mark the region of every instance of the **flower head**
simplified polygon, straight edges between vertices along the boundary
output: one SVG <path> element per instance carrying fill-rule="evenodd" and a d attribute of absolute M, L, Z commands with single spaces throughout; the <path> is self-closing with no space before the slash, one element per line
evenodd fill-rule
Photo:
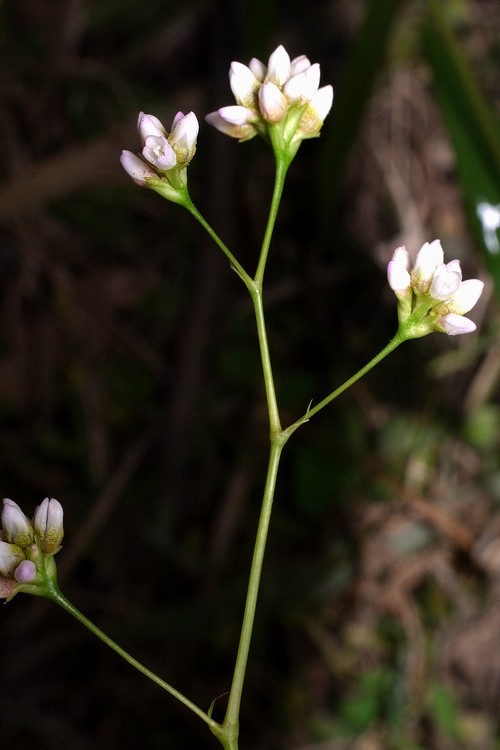
<path fill-rule="evenodd" d="M 53 557 L 59 550 L 63 536 L 63 511 L 59 501 L 46 498 L 36 510 L 32 524 L 17 504 L 9 499 L 4 499 L 1 517 L 3 527 L 0 531 L 0 597 L 9 600 L 18 592 L 22 591 L 44 596 L 56 582 L 56 569 Z"/>
<path fill-rule="evenodd" d="M 316 63 L 312 64 L 304 54 L 292 59 L 281 44 L 270 55 L 267 66 L 255 57 L 247 65 L 232 61 L 229 72 L 230 86 L 236 100 L 236 105 L 223 107 L 207 115 L 207 122 L 223 132 L 241 141 L 248 140 L 258 134 L 271 140 L 275 150 L 288 151 L 292 157 L 303 139 L 318 136 L 325 118 L 331 108 L 333 100 L 333 88 L 329 85 L 320 88 L 320 66 Z"/>
<path fill-rule="evenodd" d="M 475 323 L 463 315 L 472 309 L 481 295 L 484 285 L 479 279 L 462 280 L 462 274 L 459 260 L 453 260 L 445 264 L 443 250 L 439 239 L 430 243 L 426 242 L 419 251 L 412 267 L 410 269 L 410 256 L 404 246 L 397 248 L 388 264 L 387 271 L 389 285 L 398 298 L 398 314 L 401 328 L 407 338 L 416 338 L 436 330 L 453 335 L 473 332 L 476 328 Z"/>
<path fill-rule="evenodd" d="M 168 133 L 158 118 L 152 115 L 139 112 L 137 125 L 142 147 L 140 156 L 124 149 L 120 158 L 123 168 L 136 183 L 143 187 L 150 187 L 168 199 L 178 203 L 187 203 L 187 167 L 194 156 L 199 128 L 198 120 L 193 112 L 186 114 L 178 112 L 173 120 L 170 133 Z"/>

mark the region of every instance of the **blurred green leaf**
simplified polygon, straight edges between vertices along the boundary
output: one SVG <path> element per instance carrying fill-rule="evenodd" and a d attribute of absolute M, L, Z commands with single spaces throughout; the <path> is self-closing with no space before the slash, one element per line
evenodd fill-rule
<path fill-rule="evenodd" d="M 500 246 L 497 222 L 500 226 L 500 137 L 499 124 L 493 112 L 486 102 L 468 63 L 443 14 L 441 6 L 435 2 L 428 2 L 429 16 L 423 27 L 423 38 L 428 60 L 431 66 L 436 96 L 455 151 L 457 168 L 461 182 L 465 204 L 474 230 L 484 252 L 485 260 L 494 280 L 497 296 L 500 296 Z M 490 229 L 486 228 L 489 216 Z"/>
<path fill-rule="evenodd" d="M 459 715 L 456 702 L 448 689 L 442 685 L 436 684 L 429 690 L 428 700 L 429 710 L 436 723 L 448 737 L 458 741 L 460 737 L 459 724 Z"/>

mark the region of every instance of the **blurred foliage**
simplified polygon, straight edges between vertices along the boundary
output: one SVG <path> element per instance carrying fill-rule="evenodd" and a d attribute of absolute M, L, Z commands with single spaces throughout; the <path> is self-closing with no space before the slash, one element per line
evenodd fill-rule
<path fill-rule="evenodd" d="M 66 539 L 59 563 L 62 586 L 68 597 L 116 640 L 201 705 L 221 718 L 230 682 L 267 458 L 267 426 L 251 306 L 224 259 L 182 210 L 133 185 L 117 163 L 121 148 L 137 149 L 136 115 L 142 108 L 168 123 L 178 109 L 203 114 L 231 101 L 227 75 L 230 60 L 266 57 L 279 43 L 322 64 L 322 81 L 335 86 L 336 100 L 320 139 L 305 143 L 291 169 L 267 276 L 268 327 L 283 423 L 289 423 L 370 359 L 395 332 L 395 303 L 384 282 L 385 266 L 395 247 L 405 242 L 411 252 L 438 235 L 449 257 L 460 257 L 466 276 L 483 276 L 484 236 L 477 233 L 477 199 L 500 204 L 496 166 L 500 11 L 494 0 L 449 0 L 438 5 L 414 0 L 329 0 L 249 3 L 157 0 L 5 0 L 0 7 L 1 108 L 0 219 L 1 254 L 0 405 L 1 491 L 29 510 L 47 495 L 59 498 L 66 512 Z M 454 341 L 438 335 L 408 344 L 297 434 L 286 448 L 275 506 L 242 715 L 242 750 L 494 750 L 498 747 L 500 519 L 498 314 L 487 294 L 477 311 L 480 334 Z M 22 748 L 213 748 L 216 743 L 188 713 L 107 651 L 64 614 L 26 596 L 2 608 L 2 743 Z M 240 145 L 203 126 L 190 172 L 191 196 L 248 269 L 254 267 L 272 183 L 272 157 L 261 142 Z M 498 256 L 486 259 L 496 282 Z"/>

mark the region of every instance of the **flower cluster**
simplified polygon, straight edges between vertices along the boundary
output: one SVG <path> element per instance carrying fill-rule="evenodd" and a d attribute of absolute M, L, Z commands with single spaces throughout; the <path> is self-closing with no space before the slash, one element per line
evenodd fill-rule
<path fill-rule="evenodd" d="M 472 309 L 480 297 L 484 286 L 483 282 L 477 279 L 462 281 L 462 274 L 459 260 L 453 260 L 445 264 L 443 250 L 439 239 L 430 243 L 426 242 L 419 251 L 414 264 L 410 269 L 410 257 L 404 245 L 396 249 L 387 269 L 388 283 L 398 298 L 398 311 L 400 327 L 404 328 L 405 338 L 417 338 L 433 331 L 443 332 L 449 335 L 469 333 L 476 330 L 476 325 L 469 319 L 463 315 Z"/>
<path fill-rule="evenodd" d="M 254 57 L 247 66 L 238 62 L 231 62 L 229 75 L 231 89 L 238 104 L 223 107 L 205 117 L 207 122 L 223 132 L 243 142 L 259 134 L 265 137 L 278 133 L 281 142 L 286 144 L 295 143 L 297 148 L 301 140 L 317 136 L 333 103 L 333 89 L 330 85 L 319 88 L 320 76 L 320 67 L 318 63 L 312 64 L 304 54 L 292 59 L 281 44 L 271 55 L 267 66 Z"/>
<path fill-rule="evenodd" d="M 137 127 L 141 139 L 142 151 L 140 156 L 126 150 L 122 151 L 120 159 L 123 168 L 139 186 L 150 187 L 174 202 L 184 202 L 187 183 L 187 167 L 195 154 L 199 125 L 195 114 L 191 112 L 186 115 L 179 111 L 173 121 L 169 135 L 159 119 L 152 115 L 141 112 L 138 117 Z"/>
<path fill-rule="evenodd" d="M 47 582 L 47 578 L 55 578 L 55 569 L 52 557 L 59 551 L 64 534 L 63 525 L 63 510 L 61 504 L 55 499 L 45 498 L 37 508 L 31 522 L 14 501 L 7 498 L 3 500 L 3 508 L 1 516 L 2 526 L 0 533 L 0 598 L 10 599 L 21 590 L 37 594 L 43 593 L 43 587 Z"/>

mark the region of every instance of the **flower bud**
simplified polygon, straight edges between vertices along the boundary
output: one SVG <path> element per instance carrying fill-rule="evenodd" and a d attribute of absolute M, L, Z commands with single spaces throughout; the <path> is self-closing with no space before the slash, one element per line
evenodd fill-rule
<path fill-rule="evenodd" d="M 387 268 L 388 283 L 398 298 L 398 317 L 406 338 L 418 338 L 434 331 L 438 331 L 452 336 L 469 333 L 476 330 L 475 323 L 462 315 L 474 307 L 483 290 L 484 283 L 477 279 L 462 280 L 460 261 L 456 259 L 445 264 L 443 250 L 439 239 L 430 243 L 426 241 L 419 251 L 412 269 L 409 269 L 409 255 L 404 247 L 397 248 Z"/>
<path fill-rule="evenodd" d="M 33 541 L 33 529 L 29 520 L 16 503 L 8 498 L 3 499 L 4 506 L 1 517 L 3 530 L 6 541 L 22 548 L 29 546 Z"/>
<path fill-rule="evenodd" d="M 196 151 L 196 146 L 199 129 L 199 124 L 196 116 L 193 111 L 185 115 L 179 111 L 173 120 L 171 132 L 169 138 L 169 142 L 177 157 L 178 164 L 189 164 L 193 157 Z"/>
<path fill-rule="evenodd" d="M 18 566 L 25 558 L 24 552 L 18 545 L 0 541 L 0 576 L 11 577 Z"/>
<path fill-rule="evenodd" d="M 288 104 L 287 98 L 273 82 L 269 81 L 260 86 L 258 94 L 260 109 L 263 117 L 267 122 L 274 123 L 280 122 L 283 118 L 287 110 Z"/>
<path fill-rule="evenodd" d="M 45 498 L 39 507 L 37 507 L 34 517 L 34 528 L 38 543 L 42 551 L 46 554 L 54 554 L 60 547 L 64 535 L 63 522 L 63 509 L 60 503 L 55 499 Z"/>
<path fill-rule="evenodd" d="M 142 187 L 148 187 L 148 179 L 156 179 L 157 175 L 146 163 L 135 154 L 127 150 L 123 150 L 120 159 L 121 165 L 127 173 L 136 183 Z"/>
<path fill-rule="evenodd" d="M 19 583 L 31 583 L 35 579 L 37 572 L 35 564 L 29 560 L 23 560 L 18 566 L 14 572 L 14 576 L 15 580 Z"/>

